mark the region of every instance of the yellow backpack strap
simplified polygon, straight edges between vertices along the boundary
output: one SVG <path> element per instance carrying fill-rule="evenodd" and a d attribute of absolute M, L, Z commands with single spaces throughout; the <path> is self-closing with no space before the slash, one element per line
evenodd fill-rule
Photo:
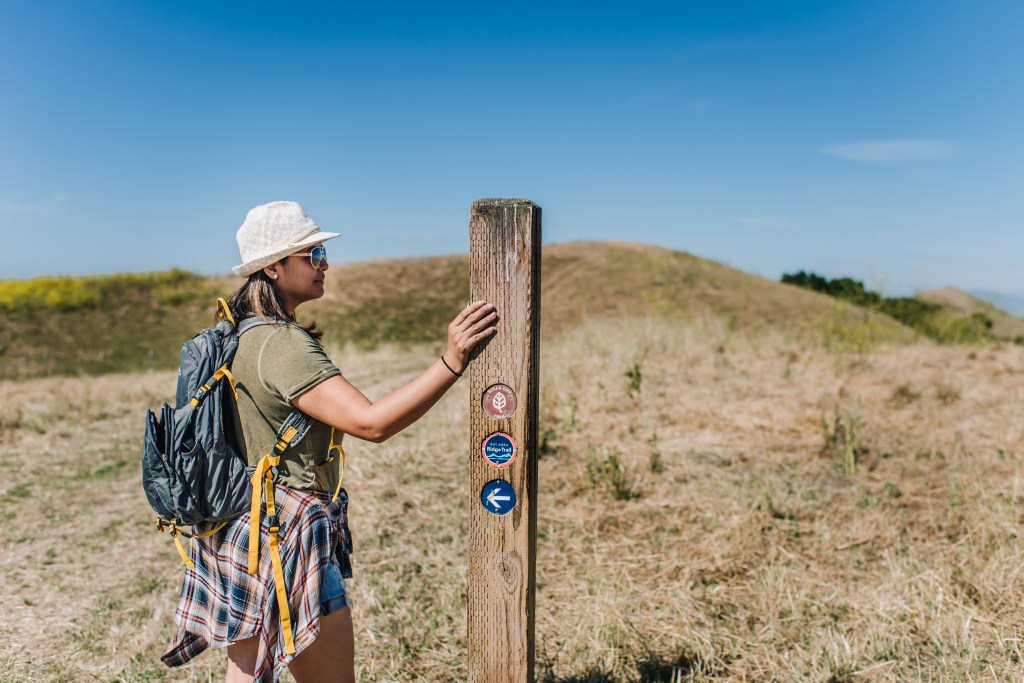
<path fill-rule="evenodd" d="M 279 527 L 274 494 L 274 485 L 272 479 L 267 476 L 266 503 L 269 526 L 268 532 L 275 586 L 275 590 L 282 624 L 282 630 L 287 654 L 295 654 L 295 648 L 291 624 L 290 613 L 287 591 L 284 577 L 278 537 Z"/>
<path fill-rule="evenodd" d="M 280 552 L 279 534 L 280 530 L 274 494 L 274 468 L 280 464 L 282 453 L 305 434 L 311 423 L 310 419 L 296 410 L 279 431 L 278 439 L 271 452 L 261 458 L 250 480 L 252 487 L 252 496 L 250 506 L 250 527 L 248 547 L 248 571 L 252 576 L 258 572 L 259 562 L 260 522 L 261 503 L 265 498 L 269 529 L 268 533 L 277 600 L 281 618 L 286 650 L 287 654 L 295 654 L 295 650 L 287 591 Z"/>
<path fill-rule="evenodd" d="M 194 568 L 194 562 L 190 559 L 179 538 L 179 531 L 175 523 L 171 522 L 168 528 L 169 533 L 172 537 L 179 555 L 184 563 L 189 569 Z"/>
<path fill-rule="evenodd" d="M 211 536 L 218 532 L 226 526 L 227 522 L 226 521 L 221 523 L 211 530 L 201 533 L 195 533 L 191 534 L 192 537 L 197 538 L 206 538 Z"/>
<path fill-rule="evenodd" d="M 217 298 L 217 310 L 216 317 L 221 320 L 226 320 L 235 326 L 236 322 L 225 299 L 221 298 Z"/>
<path fill-rule="evenodd" d="M 280 456 L 272 456 L 268 454 L 261 458 L 250 480 L 252 488 L 252 494 L 250 510 L 250 529 L 248 545 L 248 573 L 252 575 L 256 574 L 258 570 L 258 556 L 260 525 L 260 512 L 265 481 L 269 481 L 271 489 L 273 485 L 273 475 L 271 468 L 277 466 L 280 462 Z"/>
<path fill-rule="evenodd" d="M 288 447 L 299 431 L 296 427 L 290 425 L 281 435 L 273 448 L 279 453 L 283 453 Z"/>
<path fill-rule="evenodd" d="M 207 392 L 209 392 L 215 384 L 223 378 L 227 378 L 234 394 L 236 401 L 238 400 L 238 395 L 235 380 L 227 364 L 224 364 L 200 387 L 196 394 L 191 400 L 192 407 L 197 407 Z"/>
<path fill-rule="evenodd" d="M 260 505 L 266 490 L 270 498 L 272 495 L 274 474 L 272 469 L 280 464 L 281 455 L 300 434 L 300 430 L 294 426 L 288 426 L 284 428 L 271 452 L 261 458 L 250 480 L 252 485 L 252 495 L 250 509 L 250 538 L 248 550 L 249 557 L 248 572 L 254 576 L 258 570 L 258 552 L 260 521 Z"/>
<path fill-rule="evenodd" d="M 288 654 L 295 654 L 295 650 L 286 585 L 283 572 L 278 535 L 280 530 L 276 509 L 272 468 L 280 464 L 280 457 L 268 454 L 261 459 L 251 479 L 253 492 L 250 511 L 250 529 L 248 549 L 248 572 L 254 576 L 258 570 L 258 553 L 260 534 L 260 502 L 265 496 L 269 528 L 269 539 L 276 595 L 282 622 L 282 630 Z"/>
<path fill-rule="evenodd" d="M 339 470 L 339 480 L 332 498 L 332 502 L 337 502 L 342 486 L 344 476 L 346 461 L 346 454 L 341 443 L 335 443 L 334 438 L 336 430 L 332 426 L 329 449 L 328 450 L 328 463 L 333 457 L 331 451 L 337 451 L 340 457 Z"/>
<path fill-rule="evenodd" d="M 187 538 L 206 538 L 213 535 L 218 532 L 226 526 L 227 522 L 222 522 L 214 528 L 204 533 L 186 533 L 182 529 L 178 528 L 176 522 L 167 523 L 162 519 L 158 517 L 156 524 L 158 532 L 168 531 L 172 537 L 177 551 L 183 562 L 189 568 L 194 568 L 194 563 L 189 557 L 180 539 L 181 535 Z"/>
<path fill-rule="evenodd" d="M 238 400 L 238 395 L 235 378 L 226 364 L 224 364 L 215 372 L 211 380 L 211 383 L 219 380 L 222 378 L 227 378 L 234 394 L 236 401 Z"/>

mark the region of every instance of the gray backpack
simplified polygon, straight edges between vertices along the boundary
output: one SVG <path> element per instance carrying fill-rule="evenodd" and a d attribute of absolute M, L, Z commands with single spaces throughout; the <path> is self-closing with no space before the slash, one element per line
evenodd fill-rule
<path fill-rule="evenodd" d="M 253 493 L 252 478 L 255 468 L 247 466 L 237 445 L 243 436 L 235 433 L 230 419 L 226 419 L 225 405 L 237 398 L 230 368 L 241 334 L 254 327 L 269 323 L 257 317 L 248 318 L 237 326 L 225 301 L 218 298 L 218 322 L 214 328 L 204 330 L 183 345 L 180 356 L 175 408 L 164 403 L 159 416 L 147 410 L 142 452 L 142 483 L 147 497 L 157 516 L 158 530 L 168 530 L 178 544 L 177 533 L 191 536 L 180 528 L 208 522 L 225 522 L 250 510 Z M 278 447 L 287 438 L 277 454 L 299 442 L 309 430 L 314 420 L 295 409 L 278 431 Z"/>

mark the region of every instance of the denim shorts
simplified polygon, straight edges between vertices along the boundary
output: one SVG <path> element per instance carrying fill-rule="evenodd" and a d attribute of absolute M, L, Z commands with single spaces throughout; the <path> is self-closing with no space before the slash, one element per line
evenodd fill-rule
<path fill-rule="evenodd" d="M 352 607 L 352 602 L 345 585 L 340 566 L 332 559 L 326 567 L 321 585 L 321 615 L 325 616 L 346 607 Z"/>

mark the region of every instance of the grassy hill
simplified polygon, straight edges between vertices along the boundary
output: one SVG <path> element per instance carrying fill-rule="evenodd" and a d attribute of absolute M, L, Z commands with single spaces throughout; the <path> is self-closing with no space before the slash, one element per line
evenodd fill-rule
<path fill-rule="evenodd" d="M 583 321 L 611 316 L 691 318 L 714 317 L 723 320 L 729 329 L 746 332 L 783 331 L 796 338 L 858 348 L 878 342 L 914 340 L 916 334 L 886 316 L 838 303 L 826 296 L 755 276 L 682 252 L 631 243 L 573 243 L 547 246 L 543 251 L 542 335 L 549 339 L 566 333 Z M 195 331 L 211 324 L 214 298 L 228 295 L 240 280 L 224 276 L 204 278 L 177 270 L 171 273 L 0 282 L 0 378 L 23 378 L 54 374 L 96 374 L 137 368 L 175 368 L 181 343 Z M 456 256 L 371 261 L 331 267 L 325 297 L 300 309 L 300 317 L 317 319 L 326 332 L 329 345 L 351 344 L 368 349 L 387 342 L 440 342 L 450 319 L 468 299 L 468 256 Z"/>
<path fill-rule="evenodd" d="M 773 333 L 749 335 L 698 319 L 642 321 L 626 316 L 590 320 L 542 344 L 537 505 L 536 683 L 924 682 L 1020 681 L 1024 659 L 1024 522 L 1020 504 L 1024 425 L 1019 406 L 1024 347 L 1007 344 L 970 348 L 934 344 L 884 345 L 855 357 Z M 6 590 L 0 593 L 6 647 L 0 654 L 0 680 L 7 682 L 205 683 L 224 679 L 225 653 L 208 651 L 183 668 L 169 671 L 159 660 L 171 641 L 184 568 L 168 536 L 157 533 L 140 485 L 139 444 L 143 411 L 171 398 L 174 370 L 0 382 L 0 461 L 7 465 L 0 487 L 0 518 L 7 522 Z M 467 680 L 467 589 L 471 505 L 479 504 L 467 466 L 480 452 L 468 439 L 472 386 L 463 379 L 419 422 L 383 444 L 345 439 L 356 576 L 346 584 L 354 600 L 358 681 L 444 683 Z M 375 400 L 412 379 L 437 358 L 430 346 L 385 346 L 365 352 L 349 346 L 336 357 L 355 385 Z"/>
<path fill-rule="evenodd" d="M 916 296 L 921 300 L 942 305 L 962 315 L 971 315 L 975 313 L 981 313 L 990 319 L 993 323 L 991 331 L 995 337 L 1006 339 L 1013 339 L 1024 338 L 1024 321 L 967 292 L 950 287 L 925 291 Z"/>

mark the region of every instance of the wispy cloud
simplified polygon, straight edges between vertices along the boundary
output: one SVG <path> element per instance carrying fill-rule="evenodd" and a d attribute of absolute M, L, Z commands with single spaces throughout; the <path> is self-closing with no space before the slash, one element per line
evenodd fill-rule
<path fill-rule="evenodd" d="M 736 218 L 736 222 L 745 225 L 753 227 L 776 228 L 782 228 L 791 226 L 791 221 L 787 218 L 771 216 L 743 216 Z"/>
<path fill-rule="evenodd" d="M 896 164 L 938 160 L 948 158 L 956 154 L 958 147 L 949 141 L 932 139 L 898 139 L 894 140 L 880 140 L 833 144 L 818 148 L 820 153 L 856 162 L 880 164 Z"/>

